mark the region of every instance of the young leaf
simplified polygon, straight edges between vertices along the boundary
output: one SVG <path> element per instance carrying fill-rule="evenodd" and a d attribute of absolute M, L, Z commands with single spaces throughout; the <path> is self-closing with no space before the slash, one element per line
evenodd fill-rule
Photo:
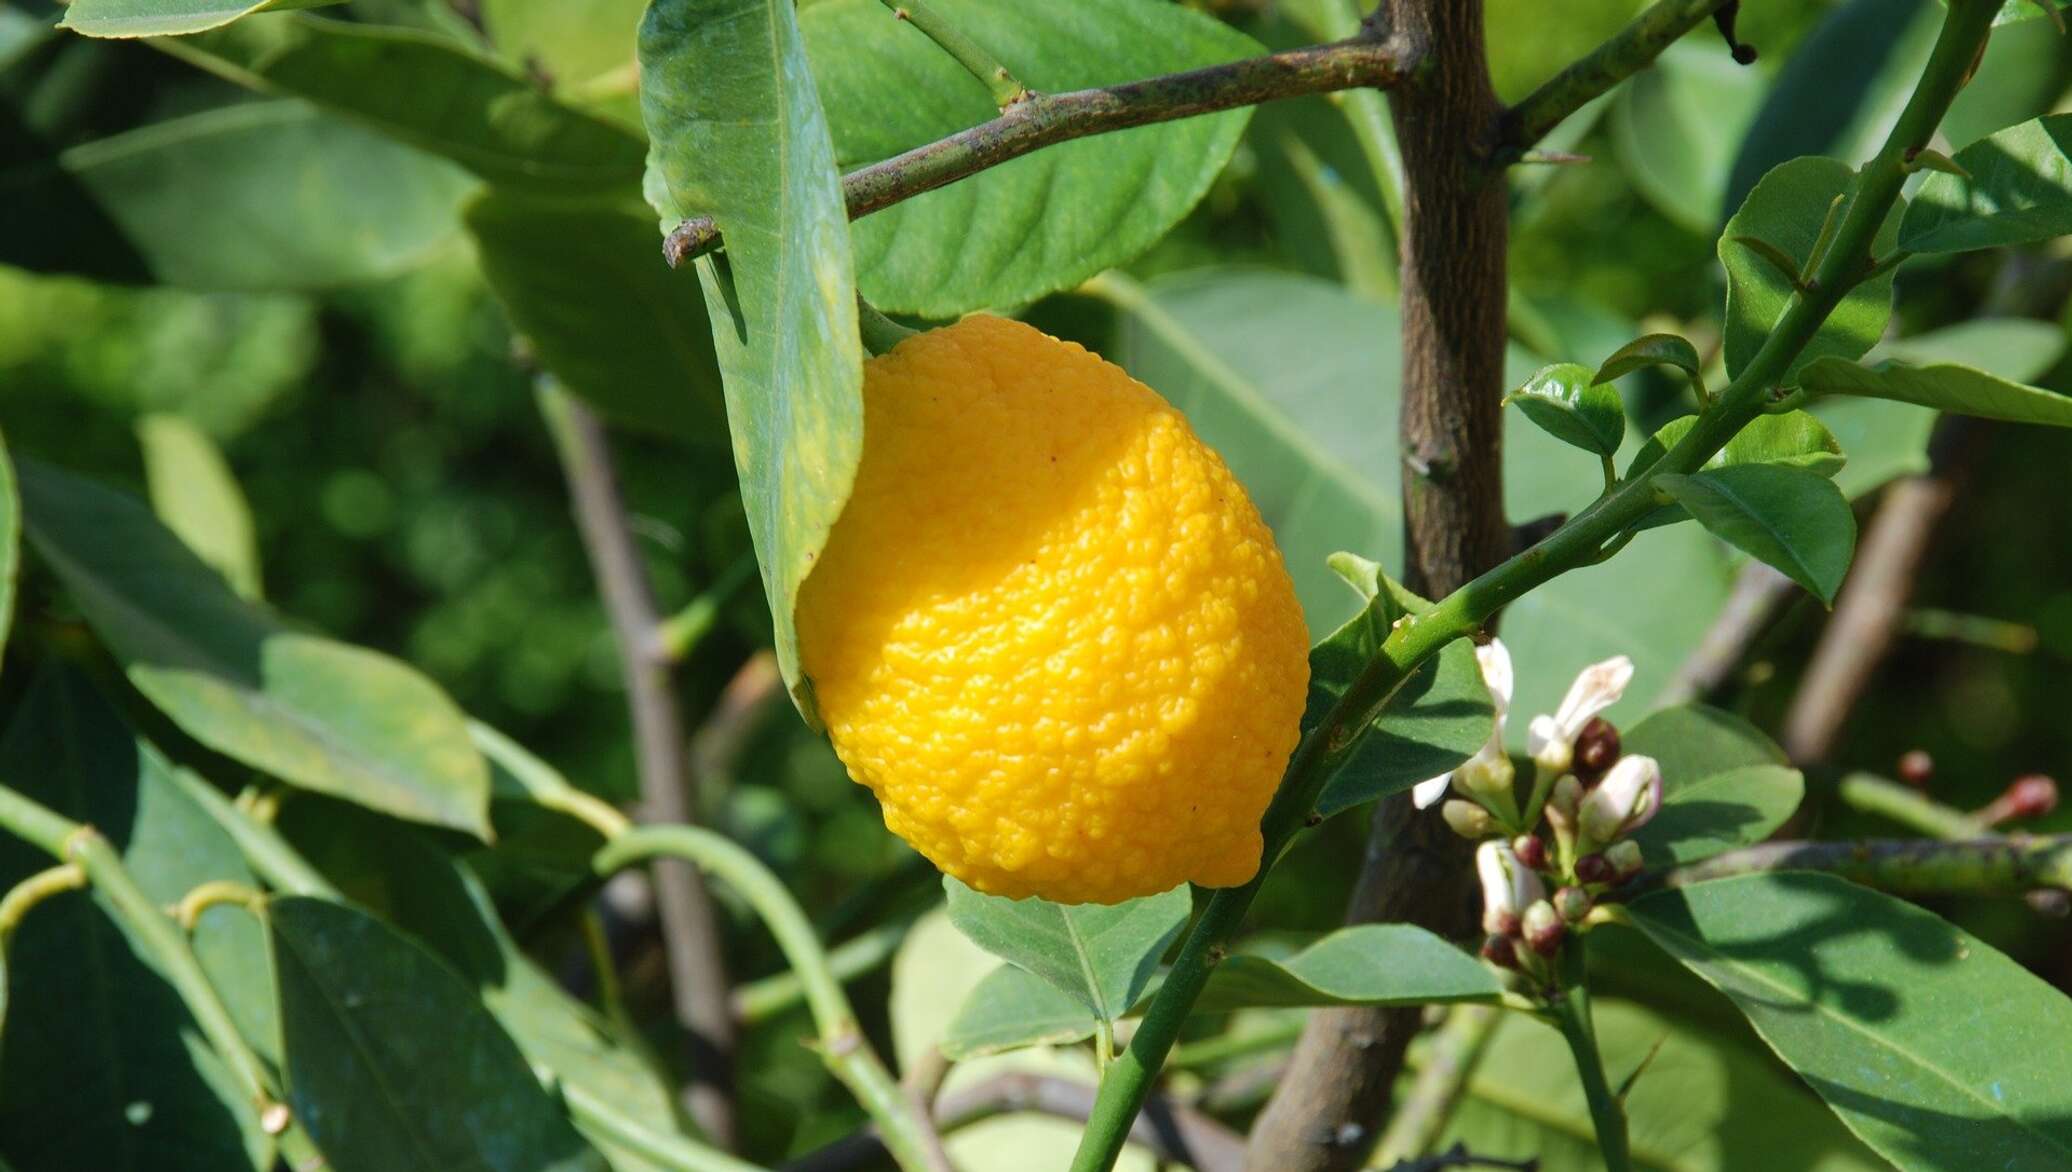
<path fill-rule="evenodd" d="M 944 881 L 951 921 L 973 942 L 1063 991 L 1102 1020 L 1115 1021 L 1128 1012 L 1146 987 L 1163 953 L 1187 921 L 1192 902 L 1191 891 L 1184 885 L 1162 894 L 1111 905 L 1058 905 L 1039 899 L 1011 900 L 982 894 L 947 876 Z"/>
<path fill-rule="evenodd" d="M 153 510 L 168 528 L 223 577 L 242 598 L 259 599 L 262 593 L 258 554 L 249 506 L 221 453 L 206 434 L 180 416 L 153 413 L 139 420 L 137 428 Z"/>
<path fill-rule="evenodd" d="M 456 972 L 423 947 L 355 908 L 305 896 L 273 899 L 267 912 L 281 992 L 284 1076 L 290 1107 L 338 1172 L 444 1172 L 459 1167 L 494 1172 L 608 1172 L 605 1162 L 571 1127 L 512 1041 Z"/>
<path fill-rule="evenodd" d="M 813 87 L 791 0 L 654 0 L 643 21 L 638 42 L 643 110 L 653 144 L 648 187 L 669 226 L 681 215 L 712 214 L 726 240 L 725 259 L 701 258 L 698 266 L 724 386 L 743 501 L 772 611 L 778 662 L 795 702 L 810 722 L 816 718 L 809 685 L 800 672 L 793 617 L 797 594 L 849 494 L 862 448 L 861 352 L 846 210 L 826 119 Z"/>
<path fill-rule="evenodd" d="M 1604 361 L 1593 376 L 1593 385 L 1605 384 L 1648 366 L 1666 365 L 1675 367 L 1694 379 L 1702 372 L 1702 362 L 1692 343 L 1678 335 L 1657 333 L 1643 336 L 1623 346 Z"/>
<path fill-rule="evenodd" d="M 1722 879 L 1644 896 L 1629 907 L 1634 921 L 1654 942 L 1730 997 L 1768 1044 L 1814 1088 L 1859 1137 L 1904 1169 L 2054 1168 L 2072 1165 L 2072 1083 L 2063 1078 L 2063 1055 L 2072 1041 L 2072 1001 L 1994 949 L 1922 909 L 1821 873 L 1783 873 Z"/>
<path fill-rule="evenodd" d="M 1067 1045 L 1092 1037 L 1101 1023 L 1081 1001 L 1017 965 L 1003 964 L 981 980 L 960 1008 L 941 1043 L 942 1054 L 956 1062 L 1039 1045 Z"/>
<path fill-rule="evenodd" d="M 1845 193 L 1854 174 L 1849 167 L 1830 158 L 1802 157 L 1785 162 L 1763 177 L 1728 223 L 1717 250 L 1728 277 L 1724 358 L 1730 376 L 1737 376 L 1755 354 L 1796 292 L 1790 274 L 1803 271 L 1836 196 Z M 1851 289 L 1779 381 L 1784 385 L 1796 385 L 1798 373 L 1808 362 L 1826 355 L 1857 359 L 1879 339 L 1890 315 L 1893 276 L 1889 270 Z M 1879 257 L 1892 252 L 1897 238 L 1898 218 L 1896 210 L 1880 228 L 1871 251 Z M 1739 238 L 1760 240 L 1773 255 L 1750 250 Z"/>
<path fill-rule="evenodd" d="M 1625 420 L 1623 404 L 1616 390 L 1606 386 L 1587 368 L 1571 362 L 1544 366 L 1509 397 L 1538 427 L 1569 445 L 1603 456 L 1615 455 L 1624 436 Z"/>
<path fill-rule="evenodd" d="M 59 24 L 85 36 L 100 38 L 127 38 L 173 36 L 195 33 L 229 24 L 241 17 L 267 11 L 318 6 L 338 0 L 74 0 Z"/>
<path fill-rule="evenodd" d="M 301 98 L 395 140 L 448 159 L 504 189 L 563 196 L 615 191 L 629 195 L 640 185 L 647 146 L 637 134 L 555 100 L 537 84 L 444 37 L 412 29 L 375 27 L 295 14 L 248 21 L 196 37 L 160 43 L 165 52 L 254 89 Z"/>
<path fill-rule="evenodd" d="M 1855 539 L 1855 521 L 1847 502 L 1831 482 L 1806 469 L 1774 464 L 1735 465 L 1690 475 L 1664 475 L 1655 481 L 1714 534 L 1780 570 L 1831 605 L 1850 563 Z"/>
<path fill-rule="evenodd" d="M 566 386 L 615 420 L 669 436 L 717 446 L 727 443 L 725 406 L 710 324 L 698 285 L 670 272 L 660 261 L 652 217 L 615 206 L 544 200 L 487 189 L 466 204 L 463 218 L 476 243 L 483 274 L 509 314 L 514 327 L 530 341 L 542 366 Z"/>
<path fill-rule="evenodd" d="M 0 1051 L 0 1156 L 25 1168 L 92 1169 L 96 1172 L 203 1172 L 270 1167 L 267 1142 L 253 1108 L 215 1052 L 193 1041 L 196 1028 L 179 997 L 90 892 L 58 895 L 27 916 L 8 948 L 9 1009 Z M 133 733 L 83 673 L 51 661 L 34 677 L 0 740 L 0 779 L 65 816 L 93 824 L 109 837 L 135 879 L 154 900 L 170 904 L 204 881 L 255 882 L 236 845 L 171 780 L 172 766 Z M 192 938 L 197 957 L 249 1042 L 270 1058 L 278 1056 L 274 990 L 263 935 L 249 915 L 221 909 L 202 917 Z M 0 890 L 53 865 L 51 857 L 0 833 Z"/>
<path fill-rule="evenodd" d="M 2072 396 L 2020 384 L 1965 366 L 1942 364 L 1918 368 L 1889 365 L 1873 368 L 1838 359 L 1829 359 L 1810 365 L 1804 373 L 1804 386 L 1812 394 L 1860 396 L 1914 404 L 1947 412 L 2013 422 L 2072 427 Z"/>
<path fill-rule="evenodd" d="M 2017 124 L 1961 149 L 1953 159 L 1969 176 L 1940 173 L 1929 175 L 1907 207 L 1899 238 L 1900 246 L 1915 252 L 1954 252 L 2039 242 L 2072 233 L 2072 158 L 2068 158 L 2068 143 L 2072 143 L 2072 114 L 2055 114 Z"/>
<path fill-rule="evenodd" d="M 137 502 L 110 489 L 44 465 L 26 461 L 19 467 L 27 533 L 138 690 L 195 740 L 288 782 L 393 814 L 487 836 L 488 769 L 470 741 L 460 712 L 438 686 L 397 660 L 293 629 L 233 594 L 223 580 Z"/>
<path fill-rule="evenodd" d="M 881 308 L 947 319 L 980 308 L 1022 304 L 1124 263 L 1158 240 L 1199 202 L 1234 150 L 1251 111 L 1242 109 L 1059 144 L 863 218 L 853 228 L 858 282 L 866 298 Z M 852 166 L 888 158 L 999 116 L 986 89 L 910 25 L 893 19 L 878 0 L 830 0 L 801 8 L 799 20 L 840 159 Z M 1154 0 L 932 0 L 944 20 L 978 38 L 1021 81 L 1039 92 L 1064 92 L 1197 68 L 1264 52 L 1257 43 L 1212 16 Z"/>
<path fill-rule="evenodd" d="M 1367 924 L 1336 930 L 1281 961 L 1241 954 L 1229 956 L 1217 965 L 1194 1010 L 1201 1014 L 1256 1007 L 1387 1006 L 1466 1001 L 1495 1001 L 1503 990 L 1493 971 L 1455 946 L 1419 927 L 1402 924 Z"/>
<path fill-rule="evenodd" d="M 1631 837 L 1639 844 L 1649 867 L 1691 862 L 1765 839 L 1795 813 L 1804 795 L 1803 775 L 1788 766 L 1765 764 L 1706 772 L 1701 776 L 1672 777 L 1665 769 L 1663 805 L 1658 814 Z"/>

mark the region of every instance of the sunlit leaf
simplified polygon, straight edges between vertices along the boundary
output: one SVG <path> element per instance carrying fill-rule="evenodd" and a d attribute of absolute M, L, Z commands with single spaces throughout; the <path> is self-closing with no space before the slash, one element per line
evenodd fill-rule
<path fill-rule="evenodd" d="M 1826 359 L 1806 368 L 1803 382 L 1809 393 L 1877 398 L 1924 406 L 1947 412 L 2013 422 L 2072 427 L 2072 397 L 2006 380 L 1969 367 L 1945 364 L 1917 368 L 1889 365 L 1873 368 L 1840 359 Z"/>
<path fill-rule="evenodd" d="M 1066 1045 L 1087 1039 L 1100 1028 L 1100 1020 L 1078 999 L 1023 968 L 1006 963 L 982 979 L 959 1010 L 941 1044 L 944 1055 L 956 1062 L 1038 1045 Z"/>
<path fill-rule="evenodd" d="M 1112 905 L 1061 905 L 1035 898 L 1016 900 L 984 895 L 951 878 L 944 879 L 951 921 L 973 942 L 1063 991 L 1102 1019 L 1115 1021 L 1130 1010 L 1148 983 L 1164 951 L 1187 921 L 1192 901 L 1190 889 L 1183 885 L 1165 893 Z"/>
<path fill-rule="evenodd" d="M 259 559 L 249 506 L 222 455 L 205 433 L 180 416 L 154 413 L 140 419 L 137 428 L 153 510 L 164 524 L 245 598 L 256 599 L 262 595 Z"/>
<path fill-rule="evenodd" d="M 105 38 L 129 38 L 189 34 L 223 26 L 248 15 L 269 11 L 319 6 L 339 0 L 72 0 L 60 25 L 86 36 Z"/>
<path fill-rule="evenodd" d="M 2067 157 L 2067 142 L 2072 139 L 2072 114 L 2056 114 L 2018 124 L 1959 150 L 1953 161 L 1969 175 L 1930 174 L 1908 206 L 1900 231 L 1900 246 L 1917 252 L 1950 252 L 2033 243 L 2072 233 L 2072 160 Z"/>
<path fill-rule="evenodd" d="M 1503 988 L 1492 971 L 1467 953 L 1422 928 L 1404 924 L 1368 924 L 1341 929 L 1280 960 L 1245 954 L 1230 955 L 1215 967 L 1194 1011 L 1209 1013 L 1256 1007 L 1374 1006 L 1496 1000 Z"/>
<path fill-rule="evenodd" d="M 1654 481 L 1711 532 L 1785 573 L 1830 605 L 1849 566 L 1854 547 L 1855 521 L 1847 502 L 1831 482 L 1812 471 L 1779 464 L 1752 464 L 1707 470 L 1691 475 L 1661 475 Z"/>

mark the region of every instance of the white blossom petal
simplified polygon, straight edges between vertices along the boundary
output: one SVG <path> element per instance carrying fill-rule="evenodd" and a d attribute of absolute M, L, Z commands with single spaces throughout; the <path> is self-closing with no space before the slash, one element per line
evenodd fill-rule
<path fill-rule="evenodd" d="M 1659 766 L 1655 759 L 1640 754 L 1621 757 L 1598 785 L 1583 797 L 1578 815 L 1579 825 L 1585 837 L 1599 844 L 1606 843 L 1648 820 L 1659 806 L 1662 780 Z"/>
<path fill-rule="evenodd" d="M 1620 699 L 1635 673 L 1631 658 L 1621 655 L 1587 667 L 1577 676 L 1555 716 L 1555 722 L 1571 746 L 1582 729 L 1591 719 Z"/>
<path fill-rule="evenodd" d="M 1490 692 L 1499 729 L 1501 729 L 1514 694 L 1514 675 L 1512 659 L 1501 639 L 1493 639 L 1488 643 L 1476 647 L 1476 656 L 1483 680 Z"/>
<path fill-rule="evenodd" d="M 1413 785 L 1411 792 L 1414 807 L 1421 810 L 1431 807 L 1445 795 L 1454 775 L 1449 772 Z"/>

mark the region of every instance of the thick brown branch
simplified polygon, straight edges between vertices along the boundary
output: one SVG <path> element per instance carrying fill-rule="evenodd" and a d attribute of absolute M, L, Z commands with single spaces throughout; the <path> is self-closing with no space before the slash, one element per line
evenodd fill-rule
<path fill-rule="evenodd" d="M 1666 48 L 1723 7 L 1729 0 L 1659 0 L 1597 49 L 1561 71 L 1503 114 L 1499 136 L 1499 161 L 1514 162 L 1557 125 L 1595 98 L 1653 62 Z"/>
<path fill-rule="evenodd" d="M 2072 834 L 2039 837 L 2017 836 L 1965 840 L 1901 839 L 1824 843 L 1772 842 L 1732 851 L 1695 864 L 1638 877 L 1629 894 L 1741 875 L 1782 871 L 1824 871 L 1895 895 L 1919 897 L 1951 895 L 2006 896 L 2042 889 L 2072 889 Z"/>
<path fill-rule="evenodd" d="M 851 173 L 842 181 L 849 217 L 858 218 L 1056 143 L 1282 99 L 1360 87 L 1388 88 L 1396 85 L 1410 67 L 1394 43 L 1366 36 L 1108 87 L 1053 94 L 1033 93 L 1008 107 L 998 118 Z M 719 244 L 719 226 L 707 215 L 684 220 L 667 237 L 664 253 L 672 267 Z"/>
<path fill-rule="evenodd" d="M 693 819 L 687 736 L 678 706 L 673 669 L 659 645 L 660 615 L 626 515 L 603 426 L 587 405 L 557 389 L 545 388 L 540 396 L 563 462 L 578 525 L 619 650 L 633 727 L 645 822 L 656 824 L 691 824 Z M 732 1060 L 735 1030 L 717 920 L 704 878 L 686 862 L 656 862 L 653 871 L 662 940 L 670 974 L 675 1012 L 693 1041 L 695 1078 L 686 1093 L 686 1107 L 712 1142 L 731 1148 L 734 1131 Z"/>

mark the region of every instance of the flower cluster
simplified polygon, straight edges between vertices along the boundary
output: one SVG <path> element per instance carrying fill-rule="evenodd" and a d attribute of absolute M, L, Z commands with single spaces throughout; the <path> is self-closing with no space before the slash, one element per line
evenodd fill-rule
<path fill-rule="evenodd" d="M 1623 754 L 1618 731 L 1599 714 L 1619 700 L 1634 675 L 1631 661 L 1621 655 L 1581 671 L 1555 714 L 1534 716 L 1526 728 L 1533 778 L 1521 802 L 1517 767 L 1503 747 L 1513 690 L 1513 671 L 1509 653 L 1499 640 L 1477 647 L 1478 662 L 1497 716 L 1490 739 L 1475 755 L 1454 770 L 1415 786 L 1412 799 L 1421 810 L 1445 800 L 1440 813 L 1458 834 L 1482 841 L 1475 858 L 1483 893 L 1484 956 L 1498 965 L 1543 974 L 1569 931 L 1587 918 L 1597 898 L 1641 870 L 1642 850 L 1629 836 L 1655 816 L 1662 803 L 1662 773 L 1653 757 Z"/>

